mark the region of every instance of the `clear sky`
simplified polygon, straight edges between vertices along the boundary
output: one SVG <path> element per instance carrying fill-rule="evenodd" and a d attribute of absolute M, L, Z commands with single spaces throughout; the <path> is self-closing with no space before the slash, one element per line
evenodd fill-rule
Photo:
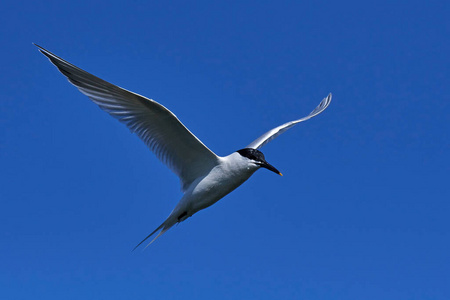
<path fill-rule="evenodd" d="M 231 1 L 6 1 L 0 4 L 1 69 L 0 132 L 0 299 L 418 299 L 450 299 L 450 136 L 449 72 L 450 30 L 448 1 Z M 269 162 L 285 175 L 281 177 L 263 169 L 257 172 L 249 181 L 213 206 L 171 229 L 144 252 L 130 250 L 163 221 L 181 197 L 178 180 L 126 127 L 107 115 L 69 83 L 31 43 L 35 42 L 76 65 L 108 81 L 158 101 L 175 113 L 211 150 L 223 156 L 242 148 L 266 130 L 308 114 L 331 91 L 334 100 L 323 114 L 293 128 L 261 149 Z"/>

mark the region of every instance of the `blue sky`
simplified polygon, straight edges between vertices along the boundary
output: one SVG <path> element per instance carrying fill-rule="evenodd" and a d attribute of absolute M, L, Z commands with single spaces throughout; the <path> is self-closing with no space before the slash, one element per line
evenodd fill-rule
<path fill-rule="evenodd" d="M 5 299 L 341 299 L 450 299 L 450 267 L 449 108 L 449 1 L 332 1 L 116 1 L 26 2 L 8 1 L 0 3 L 0 35 L 3 42 L 0 113 L 0 228 L 0 298 Z M 296 127 L 262 148 L 267 160 L 285 175 L 281 177 L 260 169 L 248 182 L 213 206 L 173 228 L 145 251 L 130 252 L 133 247 L 164 220 L 181 196 L 177 178 L 124 126 L 102 111 L 76 90 L 32 44 L 37 43 L 76 65 L 108 81 L 158 101 L 175 113 L 183 123 L 218 155 L 226 155 L 241 148 L 272 127 L 308 114 L 330 91 L 334 100 L 323 114 Z"/>

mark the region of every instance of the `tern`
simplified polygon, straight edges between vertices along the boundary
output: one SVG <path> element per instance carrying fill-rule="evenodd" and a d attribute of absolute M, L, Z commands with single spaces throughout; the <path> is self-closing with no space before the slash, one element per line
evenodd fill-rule
<path fill-rule="evenodd" d="M 123 123 L 145 143 L 152 152 L 179 177 L 183 196 L 165 221 L 136 246 L 133 250 L 159 231 L 147 247 L 174 225 L 187 219 L 199 211 L 212 205 L 245 182 L 256 171 L 261 168 L 265 168 L 277 174 L 282 175 L 277 169 L 266 161 L 262 152 L 258 150 L 269 142 L 295 125 L 318 115 L 328 107 L 331 101 L 331 94 L 324 98 L 316 108 L 306 117 L 283 124 L 268 131 L 244 148 L 224 157 L 218 156 L 202 143 L 195 135 L 190 132 L 172 112 L 162 105 L 155 101 L 107 82 L 73 65 L 40 46 L 36 45 L 39 49 L 79 91 L 87 96 L 103 110 Z"/>

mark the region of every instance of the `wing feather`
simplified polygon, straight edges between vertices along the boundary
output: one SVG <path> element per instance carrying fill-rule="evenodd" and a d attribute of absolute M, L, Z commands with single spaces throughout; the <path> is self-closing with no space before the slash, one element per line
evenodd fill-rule
<path fill-rule="evenodd" d="M 101 79 L 73 65 L 45 49 L 37 45 L 39 49 L 59 70 L 68 80 L 102 109 L 126 125 L 130 130 L 138 135 L 155 155 L 173 171 L 180 179 L 183 192 L 192 181 L 205 174 L 217 164 L 218 157 L 184 126 L 174 114 L 162 105 L 155 101 L 119 87 Z"/>
<path fill-rule="evenodd" d="M 330 105 L 332 97 L 331 92 L 327 97 L 323 99 L 317 107 L 307 116 L 303 118 L 294 121 L 288 122 L 284 124 L 270 130 L 262 135 L 247 146 L 246 148 L 258 149 L 265 145 L 269 142 L 277 137 L 295 125 L 316 116 L 322 112 Z"/>

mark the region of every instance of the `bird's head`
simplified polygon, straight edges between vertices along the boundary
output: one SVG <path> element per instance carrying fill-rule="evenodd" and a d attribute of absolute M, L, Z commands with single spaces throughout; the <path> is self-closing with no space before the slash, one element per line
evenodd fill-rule
<path fill-rule="evenodd" d="M 260 167 L 262 167 L 274 172 L 275 173 L 281 176 L 282 176 L 281 172 L 280 172 L 266 161 L 263 153 L 256 149 L 250 148 L 245 148 L 237 151 L 241 156 L 246 158 L 252 162 Z"/>

